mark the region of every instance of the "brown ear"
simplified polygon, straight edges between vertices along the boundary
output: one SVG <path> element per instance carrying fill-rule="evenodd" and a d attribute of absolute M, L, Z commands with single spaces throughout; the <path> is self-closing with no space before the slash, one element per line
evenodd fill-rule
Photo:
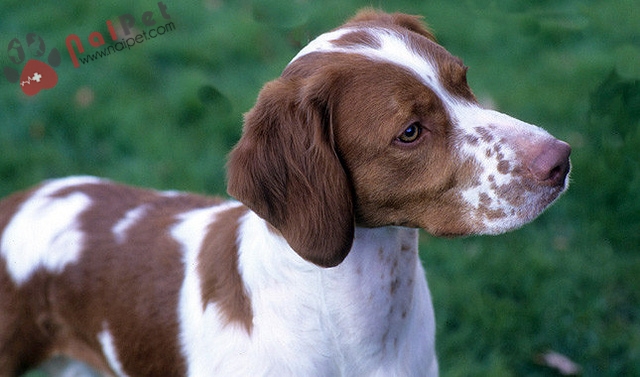
<path fill-rule="evenodd" d="M 295 80 L 280 79 L 266 84 L 258 98 L 256 105 L 245 117 L 243 136 L 230 155 L 228 165 L 228 192 L 246 205 L 280 231 L 291 247 L 303 258 L 323 267 L 330 267 L 339 264 L 348 254 L 353 240 L 354 220 L 351 185 L 334 149 L 330 111 L 326 102 L 301 97 L 303 92 Z"/>

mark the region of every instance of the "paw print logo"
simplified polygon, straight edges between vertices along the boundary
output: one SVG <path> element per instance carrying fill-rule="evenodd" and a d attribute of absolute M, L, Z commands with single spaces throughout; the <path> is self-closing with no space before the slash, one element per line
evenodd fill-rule
<path fill-rule="evenodd" d="M 54 47 L 49 53 L 47 59 L 47 63 L 34 59 L 29 59 L 20 73 L 14 67 L 4 66 L 4 72 L 5 78 L 10 82 L 15 83 L 19 82 L 22 90 L 27 96 L 32 96 L 44 89 L 51 89 L 57 84 L 58 80 L 57 74 L 53 68 L 58 66 L 61 61 L 61 56 L 59 51 Z M 40 58 L 44 56 L 46 52 L 46 46 L 44 40 L 38 35 L 34 33 L 28 33 L 26 36 L 26 46 L 30 55 L 35 58 Z M 26 54 L 23 45 L 17 37 L 9 42 L 7 49 L 9 58 L 14 64 L 19 65 L 24 62 Z"/>

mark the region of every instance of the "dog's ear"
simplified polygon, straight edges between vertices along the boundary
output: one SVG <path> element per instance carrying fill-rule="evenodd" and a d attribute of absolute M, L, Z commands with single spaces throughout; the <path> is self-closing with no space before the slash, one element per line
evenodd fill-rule
<path fill-rule="evenodd" d="M 253 109 L 246 114 L 242 138 L 230 154 L 228 165 L 228 193 L 238 199 L 280 231 L 291 247 L 303 258 L 320 266 L 329 267 L 339 264 L 346 256 L 351 248 L 354 232 L 354 222 L 352 188 L 334 147 L 330 105 L 328 99 L 309 98 L 308 93 L 313 91 L 303 88 L 302 80 L 281 78 L 265 85 Z"/>

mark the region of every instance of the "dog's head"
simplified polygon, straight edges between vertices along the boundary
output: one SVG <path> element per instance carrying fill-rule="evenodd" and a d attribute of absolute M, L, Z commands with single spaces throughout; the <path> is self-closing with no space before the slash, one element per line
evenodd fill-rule
<path fill-rule="evenodd" d="M 567 144 L 554 138 L 542 129 L 480 106 L 466 82 L 466 67 L 437 43 L 418 17 L 365 10 L 343 26 L 314 40 L 295 57 L 279 78 L 265 85 L 254 108 L 246 115 L 243 136 L 229 158 L 228 191 L 275 227 L 302 257 L 321 266 L 335 266 L 346 257 L 353 239 L 354 226 L 375 227 L 392 225 L 422 228 L 435 235 L 495 234 L 513 229 L 535 218 L 567 188 L 570 149 Z"/>

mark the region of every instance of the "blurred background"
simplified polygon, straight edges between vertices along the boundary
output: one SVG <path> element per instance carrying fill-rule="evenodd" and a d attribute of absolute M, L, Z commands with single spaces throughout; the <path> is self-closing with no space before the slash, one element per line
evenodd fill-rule
<path fill-rule="evenodd" d="M 8 1 L 0 2 L 0 180 L 0 198 L 48 178 L 81 174 L 98 175 L 135 185 L 225 195 L 225 156 L 240 136 L 243 113 L 250 109 L 262 84 L 276 77 L 299 49 L 316 36 L 341 24 L 363 6 L 423 15 L 441 43 L 470 67 L 468 81 L 483 104 L 544 128 L 573 146 L 571 188 L 559 202 L 529 226 L 502 236 L 444 240 L 422 234 L 421 250 L 434 300 L 438 335 L 437 342 L 442 376 L 640 376 L 640 13 L 636 0 L 441 0 L 421 1 L 293 0 L 211 0 L 189 1 L 163 0 L 164 13 L 156 1 Z M 28 97 L 15 80 L 30 58 L 46 62 L 54 48 L 60 53 L 56 86 Z M 120 40 L 157 28 L 157 36 L 99 58 L 95 54 L 114 44 L 105 21 L 111 20 Z M 74 67 L 64 40 L 73 33 L 80 38 L 86 62 Z M 136 22 L 128 37 L 121 31 L 119 16 L 130 14 Z M 90 33 L 97 31 L 107 43 L 96 48 L 89 43 Z M 156 25 L 144 25 L 143 13 L 151 11 Z M 23 59 L 16 47 L 16 38 L 24 49 Z M 30 375 L 47 375 L 39 369 Z M 26 38 L 35 32 L 41 39 Z"/>

